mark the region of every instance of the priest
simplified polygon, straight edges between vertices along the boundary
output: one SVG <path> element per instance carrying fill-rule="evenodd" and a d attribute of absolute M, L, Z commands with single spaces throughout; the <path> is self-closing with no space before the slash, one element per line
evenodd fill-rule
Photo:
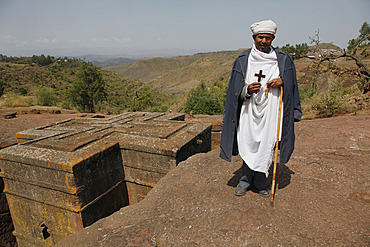
<path fill-rule="evenodd" d="M 294 128 L 294 122 L 301 120 L 302 114 L 298 91 L 295 66 L 291 57 L 286 53 L 271 46 L 277 30 L 276 24 L 271 19 L 251 24 L 252 35 L 254 42 L 253 47 L 241 53 L 236 60 L 233 66 L 226 99 L 220 149 L 220 157 L 230 162 L 233 155 L 239 154 L 243 160 L 242 169 L 242 175 L 238 186 L 235 191 L 235 196 L 243 196 L 250 188 L 264 197 L 268 197 L 270 193 L 267 187 L 266 181 L 271 163 L 276 142 L 280 141 L 280 164 L 287 163 L 293 151 L 295 139 Z M 280 90 L 282 86 L 284 90 L 281 115 L 282 119 L 280 139 L 276 141 Z"/>

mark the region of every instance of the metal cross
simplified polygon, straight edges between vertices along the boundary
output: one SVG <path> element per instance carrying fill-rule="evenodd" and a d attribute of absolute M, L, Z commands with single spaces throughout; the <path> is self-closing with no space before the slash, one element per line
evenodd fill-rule
<path fill-rule="evenodd" d="M 259 74 L 255 73 L 255 76 L 258 77 L 258 82 L 262 81 L 261 80 L 261 78 L 265 78 L 265 75 L 262 74 L 262 69 L 261 71 L 260 69 Z"/>

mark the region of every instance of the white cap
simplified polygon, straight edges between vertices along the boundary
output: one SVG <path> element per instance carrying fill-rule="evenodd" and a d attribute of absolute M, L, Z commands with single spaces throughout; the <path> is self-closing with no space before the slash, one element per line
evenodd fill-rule
<path fill-rule="evenodd" d="M 255 35 L 262 33 L 266 33 L 275 35 L 277 30 L 277 26 L 273 21 L 269 20 L 264 20 L 264 21 L 253 23 L 251 26 L 251 30 L 254 36 Z"/>

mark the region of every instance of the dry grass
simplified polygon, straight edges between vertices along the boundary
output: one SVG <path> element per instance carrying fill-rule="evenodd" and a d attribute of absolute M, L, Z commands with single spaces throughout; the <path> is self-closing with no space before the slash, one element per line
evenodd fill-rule
<path fill-rule="evenodd" d="M 10 93 L 11 94 L 3 95 L 0 99 L 0 107 L 4 108 L 5 107 L 11 108 L 18 107 L 26 107 L 35 105 L 36 97 L 32 96 L 22 96 Z"/>

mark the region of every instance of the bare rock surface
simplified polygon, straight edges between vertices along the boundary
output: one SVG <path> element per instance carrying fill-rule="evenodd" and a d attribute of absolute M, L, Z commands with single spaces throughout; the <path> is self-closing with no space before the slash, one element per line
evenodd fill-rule
<path fill-rule="evenodd" d="M 56 122 L 65 119 L 75 117 L 78 115 L 76 114 L 60 114 L 42 113 L 37 110 L 38 114 L 18 114 L 13 118 L 8 119 L 0 118 L 0 149 L 13 145 L 17 144 L 16 133 L 20 131 L 38 127 Z"/>
<path fill-rule="evenodd" d="M 369 172 L 370 130 L 370 115 L 349 116 L 303 121 L 296 125 L 296 147 L 289 163 L 278 167 L 277 182 L 278 188 L 272 208 L 270 198 L 266 199 L 251 191 L 242 197 L 235 197 L 234 191 L 240 177 L 241 157 L 234 157 L 231 163 L 221 160 L 217 149 L 205 154 L 198 154 L 181 163 L 164 177 L 159 182 L 140 203 L 125 207 L 112 215 L 103 219 L 62 241 L 56 246 L 215 246 L 370 246 L 370 222 L 369 218 L 370 200 Z"/>

